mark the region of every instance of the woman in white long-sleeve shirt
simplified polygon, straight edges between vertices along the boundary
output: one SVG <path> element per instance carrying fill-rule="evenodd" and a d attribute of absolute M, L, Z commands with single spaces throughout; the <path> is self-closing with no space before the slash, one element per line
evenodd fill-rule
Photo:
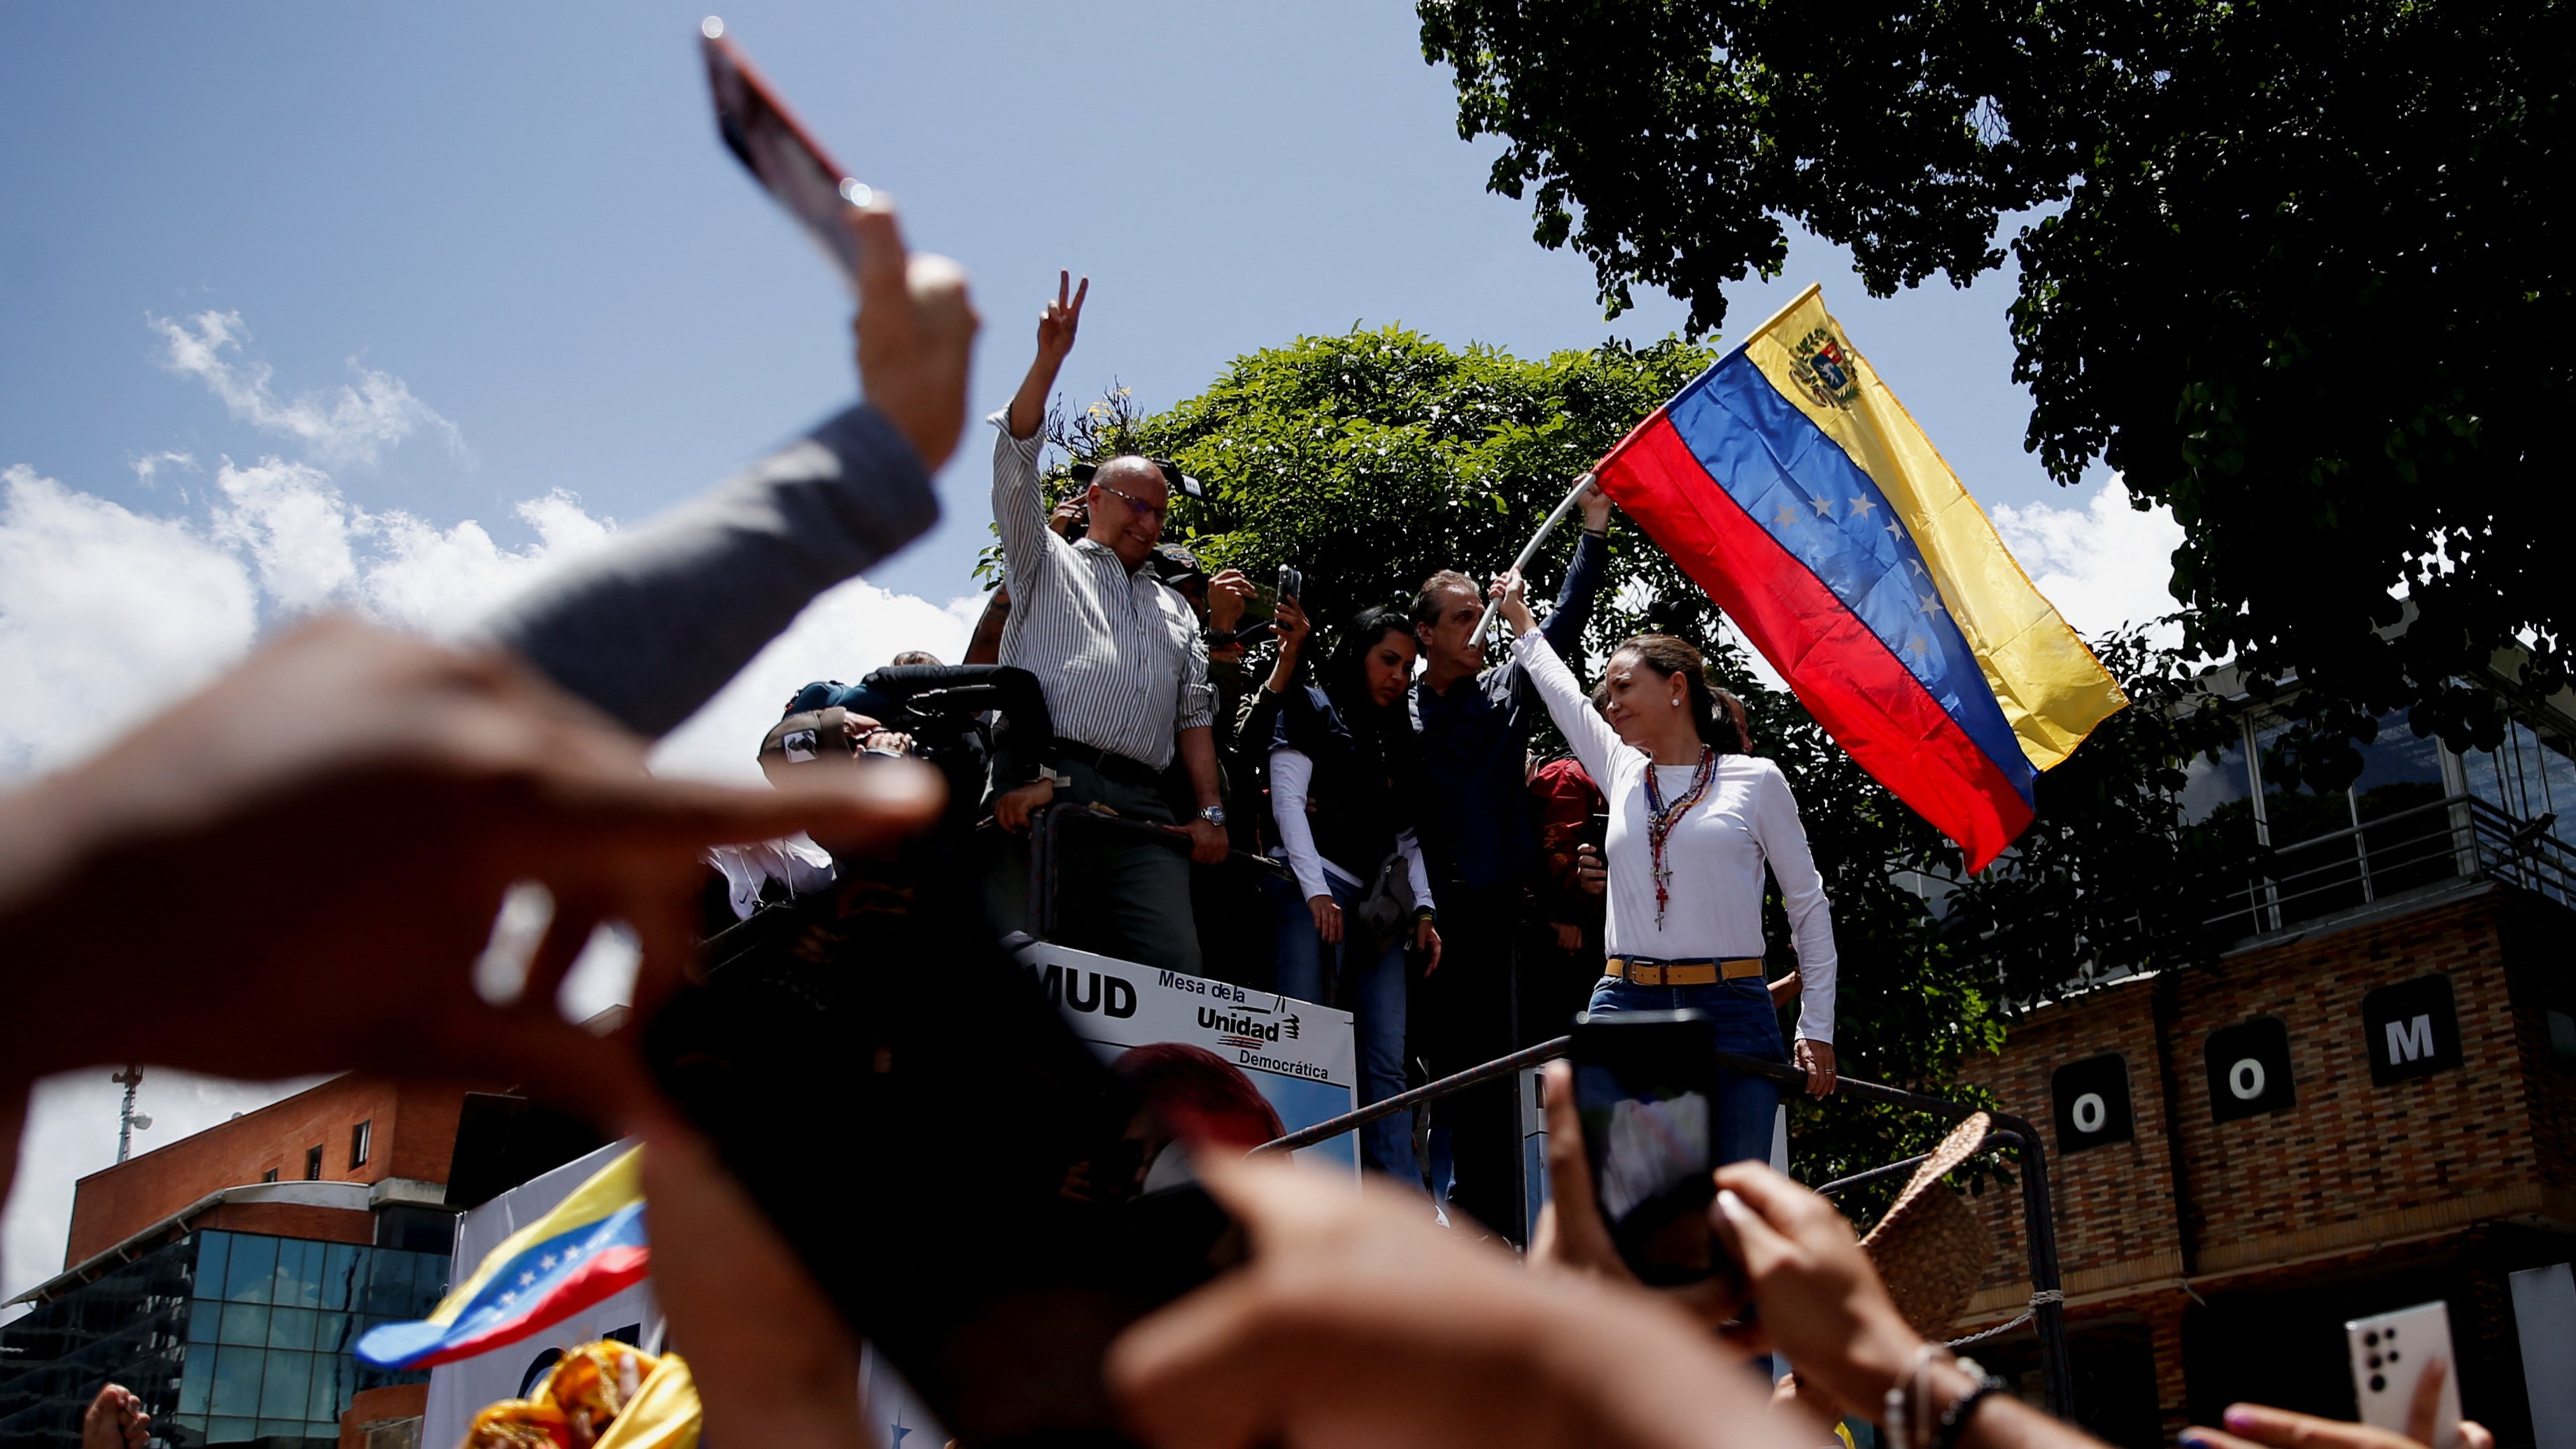
<path fill-rule="evenodd" d="M 1777 1061 L 1784 1052 L 1762 968 L 1764 868 L 1777 879 L 1791 925 L 1803 991 L 1794 1057 L 1817 1096 L 1831 1091 L 1835 1080 L 1832 1041 L 1837 963 L 1829 907 L 1788 783 L 1776 764 L 1743 753 L 1732 721 L 1719 714 L 1700 651 L 1671 635 L 1639 635 L 1619 645 L 1606 664 L 1600 711 L 1537 630 L 1514 575 L 1494 585 L 1521 660 L 1556 723 L 1607 798 L 1607 967 L 1588 1005 L 1591 1012 L 1697 1009 L 1713 1019 L 1721 1049 Z M 1770 1079 L 1728 1074 L 1722 1085 L 1715 1161 L 1768 1157 L 1778 1093 Z"/>
<path fill-rule="evenodd" d="M 1280 656 L 1267 687 L 1279 698 L 1275 729 L 1267 742 L 1270 803 L 1283 855 L 1295 879 L 1293 897 L 1281 888 L 1275 987 L 1288 996 L 1343 1006 L 1355 1013 L 1362 1106 L 1404 1090 L 1407 945 L 1415 945 L 1436 965 L 1439 945 L 1425 866 L 1412 828 L 1413 738 L 1403 704 L 1418 648 L 1407 616 L 1392 609 L 1371 609 L 1354 620 L 1322 672 L 1322 687 L 1297 684 L 1293 678 L 1307 623 L 1292 600 L 1280 605 Z M 1368 1166 L 1419 1184 L 1409 1118 L 1398 1115 L 1361 1129 L 1361 1144 Z M 1387 937 L 1376 937 L 1357 911 L 1382 872 L 1398 859 L 1418 908 Z"/>

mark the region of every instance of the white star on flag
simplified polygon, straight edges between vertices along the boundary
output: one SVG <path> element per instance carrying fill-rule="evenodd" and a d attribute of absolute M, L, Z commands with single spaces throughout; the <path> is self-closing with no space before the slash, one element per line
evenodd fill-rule
<path fill-rule="evenodd" d="M 558 1258 L 551 1253 L 542 1257 L 539 1261 L 540 1270 L 552 1270 L 558 1263 Z"/>

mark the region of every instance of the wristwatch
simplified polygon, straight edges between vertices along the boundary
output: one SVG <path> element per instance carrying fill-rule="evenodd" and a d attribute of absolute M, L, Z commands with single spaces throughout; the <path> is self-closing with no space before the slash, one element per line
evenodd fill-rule
<path fill-rule="evenodd" d="M 1227 823 L 1227 813 L 1223 805 L 1210 805 L 1200 809 L 1196 817 L 1222 827 Z"/>

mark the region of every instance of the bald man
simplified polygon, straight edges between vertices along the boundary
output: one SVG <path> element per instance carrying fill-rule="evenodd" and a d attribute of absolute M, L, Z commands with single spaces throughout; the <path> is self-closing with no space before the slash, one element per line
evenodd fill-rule
<path fill-rule="evenodd" d="M 1037 468 L 1047 401 L 1076 333 L 1088 281 L 1076 292 L 1067 274 L 1039 321 L 1036 357 L 1011 405 L 996 413 L 993 502 L 1013 604 L 1001 637 L 999 659 L 1037 676 L 1053 723 L 1054 803 L 1095 804 L 1172 832 L 1168 843 L 1096 826 L 1072 825 L 1059 858 L 1057 939 L 1071 946 L 1156 967 L 1200 974 L 1202 965 L 1190 902 L 1189 862 L 1219 863 L 1227 852 L 1204 646 L 1191 605 L 1148 567 L 1169 507 L 1171 482 L 1165 465 L 1133 455 L 1102 461 L 1088 483 L 1086 531 L 1070 540 L 1050 529 Z M 1184 764 L 1198 813 L 1179 822 L 1157 783 L 1176 757 Z M 1005 887 L 994 895 L 1004 915 L 1021 895 Z"/>

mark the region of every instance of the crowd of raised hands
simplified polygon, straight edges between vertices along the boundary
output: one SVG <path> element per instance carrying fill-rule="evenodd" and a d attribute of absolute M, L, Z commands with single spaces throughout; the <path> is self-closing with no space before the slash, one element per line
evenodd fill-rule
<path fill-rule="evenodd" d="M 699 1382 L 712 1443 L 862 1446 L 856 1346 L 829 1304 L 712 1152 L 657 1096 L 629 1039 L 588 1035 L 558 1014 L 554 992 L 595 923 L 625 921 L 642 944 L 639 1018 L 691 969 L 687 889 L 705 847 L 802 831 L 842 840 L 893 839 L 926 826 L 942 805 L 937 775 L 902 763 L 765 790 L 656 779 L 643 768 L 649 742 L 499 647 L 446 648 L 342 619 L 292 629 L 221 680 L 81 762 L 0 796 L 0 990 L 10 1003 L 0 1114 L 13 1142 L 34 1081 L 56 1071 L 138 1061 L 250 1079 L 359 1068 L 395 1076 L 512 1079 L 645 1143 L 656 1291 Z M 1838 1211 L 1794 1182 L 1753 1163 L 1723 1169 L 1713 1224 L 1744 1285 L 1652 1292 L 1628 1277 L 1593 1210 L 1562 1066 L 1550 1092 L 1552 1209 L 1527 1262 L 1428 1221 L 1412 1198 L 1288 1164 L 1208 1162 L 1204 1180 L 1249 1231 L 1250 1263 L 1130 1328 L 1107 1364 L 1130 1433 L 1167 1449 L 1268 1446 L 1819 1446 L 1842 1414 L 1874 1415 L 1900 1376 L 1926 1372 L 1935 1397 L 1965 1392 L 1960 1372 L 1907 1329 Z M 934 470 L 960 434 L 974 315 L 954 264 L 907 255 L 884 200 L 852 218 L 868 250 L 855 354 L 868 402 Z M 524 880 L 544 885 L 554 913 L 522 983 L 497 994 L 474 970 L 505 890 Z M 2202 1442 L 2393 1448 L 2406 1442 L 2383 1432 L 2245 1408 Z M 2090 1442 L 2017 1400 L 1989 1398 L 1958 1442 L 2006 1445 Z M 151 1430 L 132 1394 L 110 1386 L 90 1408 L 84 1449 L 140 1449 Z M 1765 1348 L 1797 1365 L 1782 1389 L 1748 1365 Z"/>

